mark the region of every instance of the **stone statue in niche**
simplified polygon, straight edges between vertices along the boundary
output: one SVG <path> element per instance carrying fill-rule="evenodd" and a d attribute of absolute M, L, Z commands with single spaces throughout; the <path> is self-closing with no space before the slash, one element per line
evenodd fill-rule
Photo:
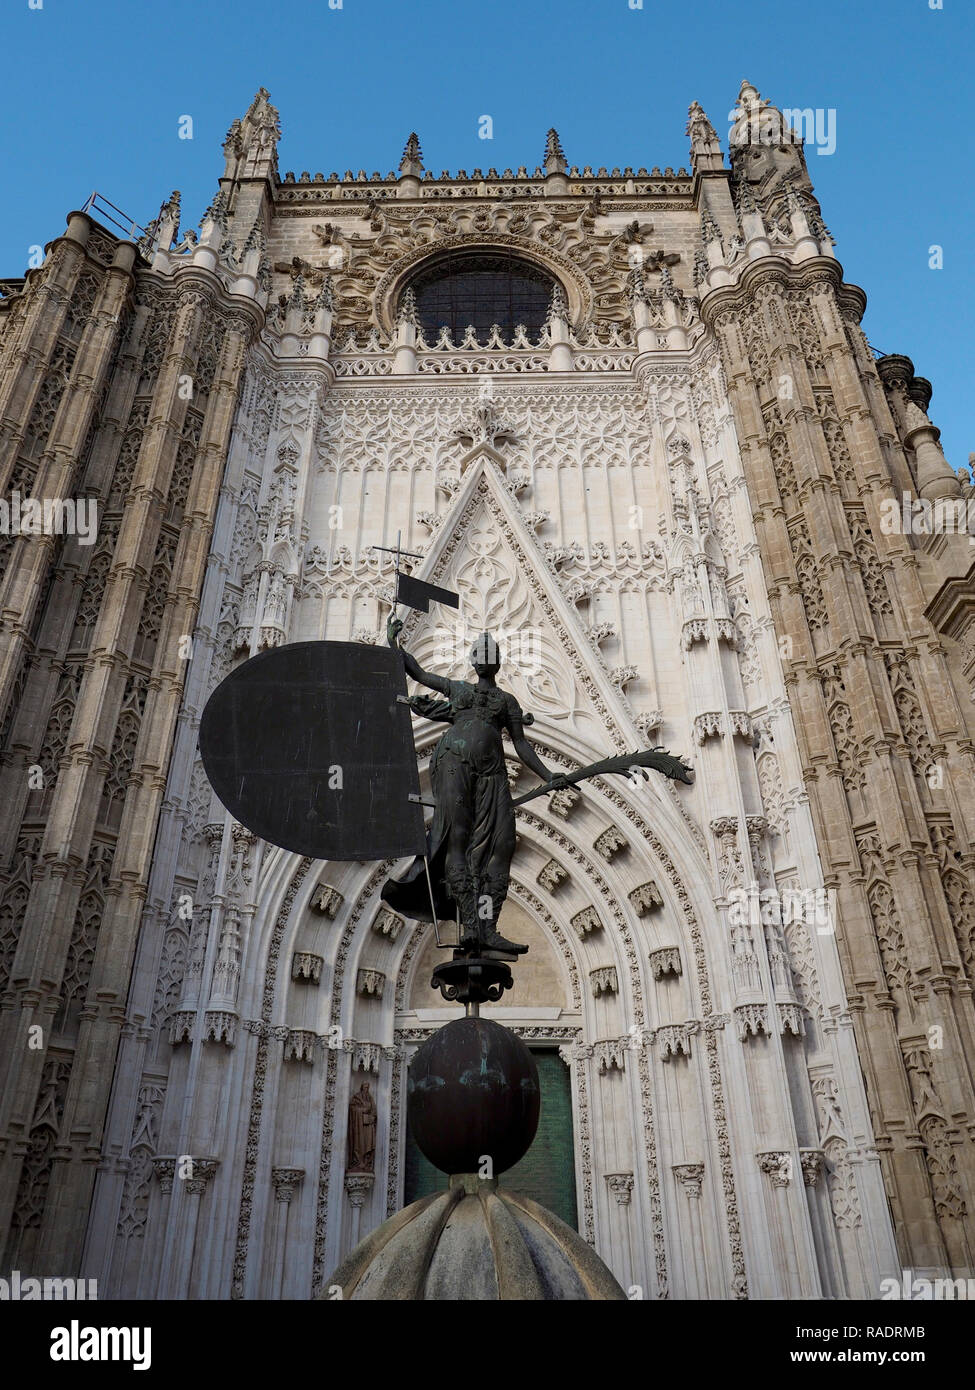
<path fill-rule="evenodd" d="M 352 1094 L 349 1104 L 347 1173 L 374 1173 L 377 1111 L 369 1083 L 363 1080 L 358 1091 Z"/>

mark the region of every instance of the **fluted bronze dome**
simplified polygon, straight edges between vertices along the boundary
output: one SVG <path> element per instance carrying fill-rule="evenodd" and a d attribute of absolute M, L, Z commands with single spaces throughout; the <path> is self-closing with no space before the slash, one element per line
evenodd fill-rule
<path fill-rule="evenodd" d="M 539 1204 L 523 1196 L 498 1189 L 497 1179 L 482 1179 L 474 1174 L 451 1176 L 447 1191 L 425 1197 L 395 1214 L 357 1246 L 327 1282 L 320 1298 L 335 1297 L 335 1286 L 341 1286 L 343 1299 L 379 1300 L 625 1300 L 625 1294 L 600 1258 L 571 1228 Z"/>

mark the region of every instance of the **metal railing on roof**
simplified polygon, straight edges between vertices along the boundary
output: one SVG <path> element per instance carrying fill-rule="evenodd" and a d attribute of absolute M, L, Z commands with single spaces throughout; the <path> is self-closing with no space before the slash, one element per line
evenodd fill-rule
<path fill-rule="evenodd" d="M 154 230 L 144 228 L 96 190 L 92 192 L 82 207 L 81 212 L 95 215 L 122 233 L 125 240 L 136 242 L 152 242 L 155 235 Z"/>

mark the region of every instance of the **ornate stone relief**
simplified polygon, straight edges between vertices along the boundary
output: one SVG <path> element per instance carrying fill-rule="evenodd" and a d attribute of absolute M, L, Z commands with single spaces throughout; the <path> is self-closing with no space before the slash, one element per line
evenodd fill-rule
<path fill-rule="evenodd" d="M 679 1025 L 665 1025 L 655 1030 L 654 1042 L 658 1046 L 662 1060 L 666 1062 L 679 1055 L 690 1058 L 691 1054 L 690 1036 L 693 1029 L 689 1023 Z"/>
<path fill-rule="evenodd" d="M 405 924 L 403 919 L 389 909 L 383 907 L 377 915 L 372 924 L 372 931 L 380 936 L 388 938 L 394 944 Z"/>
<path fill-rule="evenodd" d="M 621 831 L 614 826 L 610 826 L 599 835 L 594 843 L 594 847 L 599 855 L 609 862 L 619 853 L 627 847 L 627 841 Z"/>
<path fill-rule="evenodd" d="M 786 1151 L 766 1151 L 756 1155 L 760 1170 L 768 1177 L 773 1188 L 783 1188 L 790 1185 L 793 1175 L 793 1162 L 792 1155 Z"/>
<path fill-rule="evenodd" d="M 740 1042 L 745 1042 L 751 1037 L 762 1035 L 770 1036 L 768 1012 L 768 1005 L 763 1003 L 748 1003 L 735 1006 L 733 1011 L 737 1033 Z"/>
<path fill-rule="evenodd" d="M 289 1204 L 303 1181 L 306 1172 L 303 1168 L 291 1167 L 274 1167 L 271 1171 L 271 1180 L 276 1201 L 285 1204 Z"/>
<path fill-rule="evenodd" d="M 571 917 L 571 925 L 581 940 L 585 939 L 591 932 L 602 930 L 602 923 L 596 908 L 588 907 Z"/>
<path fill-rule="evenodd" d="M 602 994 L 614 995 L 618 993 L 618 985 L 617 972 L 615 966 L 603 966 L 591 971 L 589 976 L 591 989 L 594 998 L 598 998 Z"/>
<path fill-rule="evenodd" d="M 356 993 L 361 996 L 381 999 L 385 990 L 386 978 L 384 973 L 375 969 L 361 968 L 357 971 L 356 984 Z"/>
<path fill-rule="evenodd" d="M 331 920 L 335 919 L 344 901 L 343 896 L 333 887 L 324 882 L 317 885 L 311 900 L 310 905 L 313 910 L 324 914 Z"/>
<path fill-rule="evenodd" d="M 555 859 L 551 859 L 542 867 L 537 876 L 537 882 L 549 892 L 554 892 L 568 877 L 568 872 Z"/>
<path fill-rule="evenodd" d="M 630 1206 L 634 1182 L 634 1174 L 621 1172 L 619 1173 L 608 1173 L 604 1176 L 611 1194 L 615 1199 L 618 1206 Z"/>
<path fill-rule="evenodd" d="M 684 1192 L 689 1199 L 699 1199 L 701 1196 L 705 1167 L 703 1163 L 685 1163 L 674 1165 L 673 1171 Z"/>
<path fill-rule="evenodd" d="M 663 898 L 657 885 L 652 879 L 631 891 L 628 895 L 629 902 L 641 917 L 663 905 Z"/>
<path fill-rule="evenodd" d="M 306 980 L 315 985 L 320 983 L 324 961 L 323 957 L 310 952 L 302 951 L 295 951 L 292 960 L 292 980 Z"/>
<path fill-rule="evenodd" d="M 650 953 L 649 960 L 654 980 L 658 980 L 667 975 L 681 976 L 682 972 L 680 953 L 679 948 L 675 946 L 660 949 Z"/>

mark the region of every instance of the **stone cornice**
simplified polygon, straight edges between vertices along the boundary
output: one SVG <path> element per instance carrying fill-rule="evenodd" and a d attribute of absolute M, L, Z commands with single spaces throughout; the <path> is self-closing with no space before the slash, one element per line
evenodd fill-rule
<path fill-rule="evenodd" d="M 975 562 L 964 576 L 953 576 L 944 582 L 924 610 L 925 615 L 937 631 L 956 641 L 975 615 Z"/>
<path fill-rule="evenodd" d="M 720 286 L 701 294 L 700 313 L 703 322 L 711 328 L 721 313 L 742 310 L 750 306 L 752 295 L 759 285 L 775 281 L 792 289 L 807 289 L 819 282 L 833 285 L 842 308 L 853 311 L 859 320 L 866 308 L 866 294 L 861 288 L 843 281 L 843 268 L 835 258 L 820 256 L 795 264 L 781 255 L 762 256 L 744 264 L 734 285 Z"/>
<path fill-rule="evenodd" d="M 139 269 L 135 277 L 137 300 L 145 289 L 158 290 L 171 296 L 173 306 L 178 309 L 184 303 L 188 292 L 197 291 L 208 300 L 208 314 L 214 312 L 225 315 L 240 314 L 250 322 L 254 336 L 261 332 L 266 316 L 259 303 L 250 297 L 230 294 L 219 274 L 202 266 L 189 264 L 179 265 L 172 277 L 148 269 Z"/>
<path fill-rule="evenodd" d="M 395 177 L 376 180 L 280 179 L 274 186 L 275 211 L 282 203 L 315 205 L 336 204 L 336 210 L 360 202 L 367 205 L 376 201 L 396 201 L 399 208 L 428 207 L 432 200 L 451 201 L 466 197 L 496 201 L 507 196 L 544 203 L 548 207 L 572 207 L 591 202 L 596 192 L 605 204 L 602 211 L 645 206 L 647 197 L 691 198 L 695 185 L 695 176 L 682 169 L 657 170 L 630 175 L 601 173 L 578 174 L 571 178 L 572 186 L 555 198 L 546 195 L 544 177 L 493 173 L 489 178 L 422 178 L 420 196 L 402 197 L 399 192 L 399 179 Z"/>

